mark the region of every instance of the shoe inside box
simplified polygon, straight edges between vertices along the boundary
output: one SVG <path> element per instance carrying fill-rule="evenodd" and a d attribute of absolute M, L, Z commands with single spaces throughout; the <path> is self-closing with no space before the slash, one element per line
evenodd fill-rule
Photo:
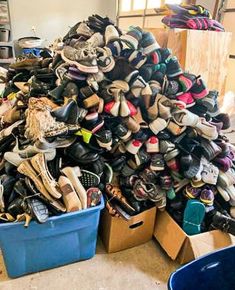
<path fill-rule="evenodd" d="M 201 256 L 212 252 L 218 249 L 227 247 L 235 244 L 235 237 L 229 234 L 224 233 L 219 230 L 215 230 L 191 236 L 187 235 L 174 220 L 167 211 L 161 212 L 158 211 L 157 214 L 155 227 L 153 235 L 154 237 L 172 260 L 177 260 L 180 264 L 184 264 L 197 258 Z"/>

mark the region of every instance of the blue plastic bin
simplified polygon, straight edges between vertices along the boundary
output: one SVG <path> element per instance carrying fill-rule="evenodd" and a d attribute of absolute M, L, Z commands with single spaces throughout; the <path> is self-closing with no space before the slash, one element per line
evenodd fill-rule
<path fill-rule="evenodd" d="M 97 233 L 100 215 L 100 211 L 104 208 L 104 201 L 102 197 L 101 204 L 95 207 L 80 211 L 61 215 L 49 218 L 47 222 L 43 224 L 38 224 L 35 222 L 31 222 L 28 228 L 24 228 L 24 223 L 9 223 L 0 225 L 0 249 L 1 247 L 8 275 L 12 278 L 56 267 L 74 262 L 91 258 L 95 255 L 96 249 Z"/>
<path fill-rule="evenodd" d="M 172 273 L 168 281 L 168 289 L 171 290 L 218 290 L 235 290 L 235 245 L 212 253 L 195 260 L 188 264 L 182 267 L 178 270 Z"/>

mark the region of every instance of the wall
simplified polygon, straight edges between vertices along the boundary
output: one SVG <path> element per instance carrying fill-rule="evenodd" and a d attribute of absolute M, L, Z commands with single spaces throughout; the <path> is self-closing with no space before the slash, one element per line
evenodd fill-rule
<path fill-rule="evenodd" d="M 211 13 L 212 15 L 213 13 L 215 4 L 215 0 L 197 0 L 196 3 L 196 4 L 201 5 L 208 9 Z"/>
<path fill-rule="evenodd" d="M 116 8 L 115 4 L 115 0 L 9 0 L 11 17 L 12 23 L 13 39 L 17 39 L 24 36 L 33 36 L 32 27 L 33 25 L 36 29 L 36 36 L 46 39 L 50 42 L 54 40 L 56 37 L 65 35 L 71 26 L 72 26 L 79 21 L 86 19 L 90 15 L 95 14 L 99 14 L 103 16 L 108 16 L 113 19 L 115 19 Z"/>

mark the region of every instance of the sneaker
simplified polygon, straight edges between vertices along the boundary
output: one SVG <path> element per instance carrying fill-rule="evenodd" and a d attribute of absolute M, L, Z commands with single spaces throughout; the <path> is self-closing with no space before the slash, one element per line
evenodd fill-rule
<path fill-rule="evenodd" d="M 90 47 L 85 44 L 84 43 L 83 48 L 77 49 L 69 46 L 65 46 L 63 50 L 61 52 L 61 56 L 63 60 L 71 65 L 75 65 L 81 72 L 90 73 L 96 73 L 98 72 L 98 68 L 96 59 L 96 55 L 94 53 L 90 48 Z"/>
<path fill-rule="evenodd" d="M 143 32 L 141 28 L 139 27 L 131 27 L 129 31 L 126 34 L 121 36 L 120 39 L 120 40 L 124 42 L 133 49 L 137 50 L 139 44 L 142 38 L 142 34 Z"/>
<path fill-rule="evenodd" d="M 94 32 L 94 30 L 93 32 L 85 22 L 81 22 L 78 26 L 76 30 L 76 33 L 81 36 L 87 37 L 87 38 L 91 37 Z"/>
<path fill-rule="evenodd" d="M 154 171 L 161 171 L 165 169 L 165 166 L 164 159 L 162 155 L 163 154 L 153 154 L 151 158 L 150 169 Z"/>
<path fill-rule="evenodd" d="M 115 41 L 119 39 L 119 33 L 115 27 L 114 25 L 108 25 L 105 30 L 105 43 L 106 45 L 110 43 L 111 42 Z"/>
<path fill-rule="evenodd" d="M 201 192 L 200 197 L 200 201 L 204 203 L 204 204 L 208 206 L 212 206 L 214 201 L 214 193 L 209 187 L 204 189 Z"/>
<path fill-rule="evenodd" d="M 87 43 L 90 43 L 92 47 L 96 48 L 99 47 L 103 47 L 104 45 L 104 38 L 102 34 L 98 32 L 96 33 L 94 33 L 87 41 Z"/>
<path fill-rule="evenodd" d="M 194 188 L 193 186 L 187 185 L 184 191 L 184 195 L 189 198 L 192 199 L 194 199 L 200 196 L 201 192 L 201 189 L 199 188 Z"/>
<path fill-rule="evenodd" d="M 157 49 L 160 48 L 160 47 L 156 40 L 154 36 L 151 32 L 143 32 L 142 36 L 141 45 L 143 47 L 143 51 L 146 55 L 150 54 Z"/>

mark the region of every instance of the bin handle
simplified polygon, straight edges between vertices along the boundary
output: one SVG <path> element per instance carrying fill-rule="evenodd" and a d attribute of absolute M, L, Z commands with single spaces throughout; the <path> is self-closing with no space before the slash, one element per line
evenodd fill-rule
<path fill-rule="evenodd" d="M 214 262 L 213 262 L 206 265 L 201 268 L 201 272 L 203 272 L 214 268 L 219 266 L 221 263 L 218 261 Z"/>
<path fill-rule="evenodd" d="M 139 227 L 145 223 L 143 221 L 139 221 L 141 222 L 138 222 L 129 226 L 130 229 L 133 229 Z"/>

